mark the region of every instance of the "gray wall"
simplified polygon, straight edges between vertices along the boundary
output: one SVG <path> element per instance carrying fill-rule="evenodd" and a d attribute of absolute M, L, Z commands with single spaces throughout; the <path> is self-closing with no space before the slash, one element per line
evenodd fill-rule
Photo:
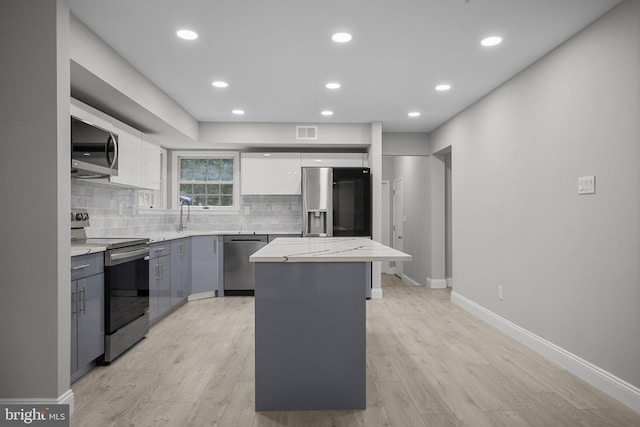
<path fill-rule="evenodd" d="M 6 0 L 0 3 L 0 49 L 3 53 L 0 111 L 0 138 L 4 151 L 0 161 L 3 177 L 0 189 L 0 197 L 4 204 L 1 225 L 3 243 L 0 247 L 0 336 L 2 341 L 0 355 L 0 399 L 29 399 L 56 402 L 69 388 L 70 284 L 69 209 L 70 166 L 69 145 L 69 105 L 68 6 L 66 1 Z"/>
<path fill-rule="evenodd" d="M 429 135 L 425 133 L 396 133 L 383 133 L 383 179 L 391 181 L 391 186 L 395 178 L 403 178 L 404 194 L 403 200 L 406 219 L 403 233 L 404 251 L 412 255 L 414 261 L 403 263 L 403 275 L 422 285 L 438 286 L 432 279 L 443 281 L 445 277 L 445 212 L 444 197 L 445 189 L 444 160 L 430 155 Z"/>
<path fill-rule="evenodd" d="M 421 155 L 425 156 L 430 154 L 429 137 L 428 133 L 414 133 L 392 132 L 384 132 L 382 138 L 383 138 L 382 155 L 385 156 L 410 155 Z"/>
<path fill-rule="evenodd" d="M 640 1 L 626 1 L 576 36 L 431 134 L 433 152 L 452 145 L 454 291 L 499 315 L 636 386 L 640 386 L 640 262 Z M 596 175 L 596 195 L 577 195 L 578 176 Z M 504 301 L 497 299 L 497 285 L 504 286 Z"/>
<path fill-rule="evenodd" d="M 452 168 L 451 153 L 447 153 L 444 157 L 445 165 L 445 276 L 448 280 L 453 278 L 453 267 L 452 236 Z"/>
<path fill-rule="evenodd" d="M 406 220 L 404 224 L 403 243 L 405 252 L 413 256 L 413 261 L 403 263 L 403 274 L 419 284 L 426 285 L 426 279 L 429 275 L 430 251 L 429 244 L 430 238 L 428 222 L 429 176 L 429 157 L 421 156 L 394 156 L 390 157 L 384 156 L 383 161 L 383 177 L 390 180 L 392 185 L 394 179 L 403 178 L 403 207 Z"/>

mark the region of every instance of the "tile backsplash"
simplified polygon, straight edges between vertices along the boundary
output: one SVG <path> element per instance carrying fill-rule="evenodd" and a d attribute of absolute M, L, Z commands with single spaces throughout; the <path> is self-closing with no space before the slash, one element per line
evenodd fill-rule
<path fill-rule="evenodd" d="M 179 212 L 159 210 L 155 212 L 151 209 L 139 209 L 137 205 L 137 190 L 116 186 L 108 183 L 87 181 L 73 179 L 71 186 L 71 207 L 88 209 L 90 217 L 90 225 L 87 229 L 88 237 L 108 237 L 151 234 L 161 232 L 178 231 Z M 301 196 L 286 195 L 288 196 L 241 196 L 238 210 L 231 212 L 192 211 L 187 227 L 187 231 L 237 231 L 260 232 L 300 232 L 302 228 L 302 205 Z"/>

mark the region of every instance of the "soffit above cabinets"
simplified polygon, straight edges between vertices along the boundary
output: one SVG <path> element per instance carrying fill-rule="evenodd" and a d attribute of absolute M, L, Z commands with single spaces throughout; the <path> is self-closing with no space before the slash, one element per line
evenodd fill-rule
<path fill-rule="evenodd" d="M 397 1 L 373 0 L 306 2 L 291 0 L 245 2 L 197 0 L 186 3 L 173 0 L 70 0 L 70 11 L 120 55 L 199 122 L 251 122 L 328 124 L 381 122 L 384 132 L 429 132 L 556 47 L 617 4 L 620 0 L 449 0 Z M 479 41 L 487 35 L 502 35 L 505 42 L 494 48 L 482 48 Z M 346 30 L 354 36 L 349 43 L 338 44 L 331 40 L 331 34 Z M 175 32 L 182 28 L 194 29 L 200 36 L 192 41 L 179 39 Z M 215 80 L 224 80 L 229 86 L 217 89 L 210 84 Z M 444 83 L 452 85 L 450 91 L 438 92 L 434 87 Z M 327 83 L 340 83 L 339 89 L 326 88 Z M 232 110 L 244 110 L 244 115 L 232 114 Z M 408 112 L 419 112 L 420 116 L 408 117 Z"/>

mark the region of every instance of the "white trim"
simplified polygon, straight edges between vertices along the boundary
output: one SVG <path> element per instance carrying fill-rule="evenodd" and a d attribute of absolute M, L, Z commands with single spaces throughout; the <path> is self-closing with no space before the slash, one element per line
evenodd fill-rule
<path fill-rule="evenodd" d="M 383 292 L 381 288 L 372 288 L 371 293 L 371 299 L 383 299 Z"/>
<path fill-rule="evenodd" d="M 168 171 L 169 155 L 168 151 L 164 148 L 160 147 L 161 163 L 161 187 L 159 193 L 160 201 L 157 208 L 162 209 L 168 209 L 167 198 L 168 194 L 167 193 L 168 182 L 169 176 Z"/>
<path fill-rule="evenodd" d="M 447 280 L 445 279 L 432 279 L 428 277 L 427 278 L 427 287 L 431 289 L 443 289 L 447 288 Z"/>
<path fill-rule="evenodd" d="M 424 286 L 422 285 L 408 276 L 404 274 L 401 277 L 403 281 L 411 285 L 416 286 Z"/>
<path fill-rule="evenodd" d="M 0 405 L 16 404 L 35 405 L 60 404 L 64 404 L 69 405 L 69 411 L 72 415 L 74 411 L 74 395 L 73 390 L 69 389 L 57 398 L 4 398 L 0 399 Z"/>
<path fill-rule="evenodd" d="M 215 297 L 215 291 L 206 291 L 200 293 L 190 294 L 188 297 L 188 301 L 192 301 Z"/>
<path fill-rule="evenodd" d="M 640 389 L 593 364 L 554 344 L 509 321 L 452 290 L 451 295 L 451 301 L 462 308 L 500 330 L 526 346 L 607 394 L 636 411 L 640 412 Z"/>
<path fill-rule="evenodd" d="M 446 284 L 447 288 L 453 288 L 453 278 L 446 278 Z"/>

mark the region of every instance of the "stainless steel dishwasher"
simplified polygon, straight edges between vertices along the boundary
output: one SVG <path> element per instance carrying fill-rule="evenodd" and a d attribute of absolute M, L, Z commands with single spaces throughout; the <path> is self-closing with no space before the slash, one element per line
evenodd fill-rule
<path fill-rule="evenodd" d="M 233 235 L 229 236 L 224 236 L 224 295 L 253 295 L 255 287 L 254 267 L 253 263 L 249 262 L 249 256 L 266 245 L 268 240 L 267 235 Z"/>

